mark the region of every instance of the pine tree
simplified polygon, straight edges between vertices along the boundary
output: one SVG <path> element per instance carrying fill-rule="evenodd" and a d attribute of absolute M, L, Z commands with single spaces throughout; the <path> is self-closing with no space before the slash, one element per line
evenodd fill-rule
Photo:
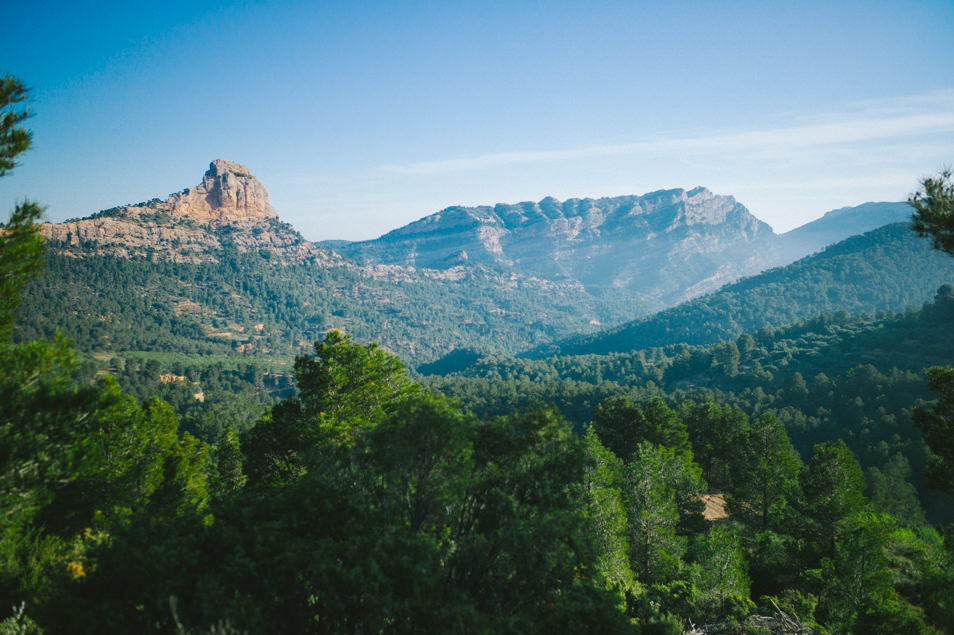
<path fill-rule="evenodd" d="M 17 78 L 10 76 L 0 76 L 0 178 L 15 167 L 15 160 L 17 156 L 28 149 L 31 145 L 32 137 L 30 133 L 20 125 L 30 114 L 26 109 L 18 106 L 27 100 L 28 91 Z"/>
<path fill-rule="evenodd" d="M 934 247 L 954 256 L 954 174 L 949 168 L 941 172 L 935 177 L 929 177 L 922 180 L 922 188 L 908 199 L 909 204 L 915 209 L 911 226 L 918 235 L 932 238 Z"/>

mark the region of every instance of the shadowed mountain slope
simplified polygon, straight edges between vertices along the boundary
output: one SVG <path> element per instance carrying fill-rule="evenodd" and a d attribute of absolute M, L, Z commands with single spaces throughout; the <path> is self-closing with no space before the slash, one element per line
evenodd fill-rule
<path fill-rule="evenodd" d="M 726 286 L 718 291 L 634 322 L 531 351 L 527 356 L 536 357 L 557 354 L 611 353 L 675 344 L 708 344 L 767 326 L 779 326 L 827 312 L 844 311 L 852 313 L 902 310 L 911 305 L 920 305 L 942 284 L 954 281 L 954 260 L 932 249 L 929 241 L 916 237 L 904 223 L 896 223 L 848 239 L 790 265 L 774 269 Z"/>

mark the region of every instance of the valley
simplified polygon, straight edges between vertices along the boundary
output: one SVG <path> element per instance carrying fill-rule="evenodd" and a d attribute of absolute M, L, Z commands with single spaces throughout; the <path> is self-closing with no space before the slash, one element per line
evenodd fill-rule
<path fill-rule="evenodd" d="M 276 216 L 263 185 L 241 163 L 214 160 L 200 185 L 163 200 L 105 210 L 85 219 L 44 226 L 52 275 L 39 279 L 25 295 L 20 326 L 24 339 L 65 331 L 81 351 L 111 355 L 173 348 L 181 352 L 278 356 L 288 360 L 333 328 L 353 334 L 359 341 L 375 341 L 414 365 L 430 362 L 461 347 L 516 355 L 534 348 L 543 351 L 572 336 L 628 323 L 772 266 L 784 264 L 852 235 L 910 214 L 907 204 L 883 204 L 835 212 L 798 230 L 777 236 L 731 197 L 715 195 L 702 188 L 651 193 L 646 196 L 473 208 L 451 208 L 366 243 L 312 244 Z M 907 267 L 885 279 L 881 296 L 871 295 L 871 278 L 878 264 L 842 263 L 834 279 L 804 282 L 824 298 L 767 310 L 748 303 L 749 318 L 740 309 L 672 339 L 694 344 L 799 319 L 819 312 L 896 310 L 924 301 L 947 276 L 947 261 L 901 230 L 866 247 L 890 252 L 883 267 Z M 634 347 L 662 345 L 665 341 L 634 341 Z M 792 281 L 803 275 L 800 269 L 780 274 Z M 933 272 L 927 279 L 912 274 L 924 270 Z M 74 307 L 67 315 L 51 306 Z M 833 253 L 816 258 L 853 258 Z"/>
<path fill-rule="evenodd" d="M 804 457 L 818 441 L 841 439 L 848 419 L 905 421 L 907 409 L 930 396 L 923 386 L 923 368 L 945 362 L 947 352 L 928 343 L 945 339 L 922 325 L 919 311 L 935 311 L 928 300 L 954 276 L 954 262 L 896 220 L 911 214 L 908 204 L 880 203 L 836 210 L 803 227 L 778 236 L 733 199 L 698 188 L 611 199 L 556 201 L 445 210 L 365 243 L 311 243 L 278 218 L 261 183 L 241 164 L 217 159 L 198 186 L 160 200 L 108 210 L 80 220 L 41 227 L 48 241 L 47 274 L 34 281 L 24 295 L 15 337 L 24 341 L 66 335 L 85 359 L 83 377 L 111 372 L 140 399 L 156 393 L 175 405 L 184 429 L 212 444 L 230 426 L 246 430 L 275 401 L 291 394 L 292 361 L 334 330 L 362 342 L 376 342 L 416 369 L 424 385 L 453 397 L 481 416 L 501 416 L 518 409 L 550 403 L 582 430 L 601 401 L 624 395 L 640 401 L 661 394 L 674 404 L 693 399 L 729 404 L 751 413 L 775 412 Z M 838 405 L 789 400 L 790 382 L 839 382 L 862 372 L 880 384 L 902 380 L 891 409 L 836 416 Z M 922 473 L 927 459 L 910 424 L 898 431 L 897 423 L 867 432 L 849 444 L 864 466 L 880 467 L 897 454 Z M 855 344 L 852 338 L 880 332 L 897 332 L 897 342 Z M 932 513 L 948 517 L 919 476 L 914 482 Z M 189 379 L 172 384 L 160 381 L 161 371 Z M 242 408 L 225 406 L 241 393 Z M 730 282 L 702 296 L 719 279 Z M 692 298 L 655 312 L 650 308 Z M 846 347 L 859 351 L 859 357 L 845 357 Z"/>

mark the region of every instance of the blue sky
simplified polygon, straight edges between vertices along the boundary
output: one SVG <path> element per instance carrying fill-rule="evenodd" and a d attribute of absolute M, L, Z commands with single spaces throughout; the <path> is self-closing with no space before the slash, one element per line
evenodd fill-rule
<path fill-rule="evenodd" d="M 34 146 L 14 172 L 0 181 L 0 203 L 6 211 L 22 196 L 40 200 L 53 222 L 167 194 L 198 183 L 210 160 L 221 157 L 244 163 L 268 188 L 277 213 L 311 239 L 369 239 L 445 207 L 556 198 L 611 196 L 701 185 L 736 198 L 778 231 L 790 229 L 838 207 L 874 200 L 904 200 L 922 178 L 954 163 L 954 1 L 915 2 L 303 2 L 19 3 L 3 11 L 9 26 L 0 44 L 0 72 L 12 73 L 32 87 Z"/>

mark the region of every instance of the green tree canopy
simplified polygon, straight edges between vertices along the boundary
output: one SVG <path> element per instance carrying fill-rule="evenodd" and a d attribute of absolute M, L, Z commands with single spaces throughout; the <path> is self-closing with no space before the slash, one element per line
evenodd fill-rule
<path fill-rule="evenodd" d="M 952 171 L 946 168 L 935 177 L 929 177 L 922 180 L 922 188 L 907 200 L 916 209 L 912 217 L 912 229 L 919 235 L 931 238 L 935 248 L 954 256 L 954 183 Z"/>
<path fill-rule="evenodd" d="M 22 290 L 40 266 L 42 251 L 42 239 L 33 225 L 43 211 L 36 203 L 26 201 L 17 205 L 6 225 L 0 226 L 0 340 L 5 341 L 9 337 Z M 10 76 L 0 76 L 0 178 L 14 168 L 16 157 L 30 147 L 31 134 L 20 125 L 28 115 L 27 110 L 17 107 L 27 99 L 27 91 L 19 80 Z"/>
<path fill-rule="evenodd" d="M 931 411 L 919 408 L 914 411 L 913 417 L 932 453 L 927 476 L 936 488 L 950 495 L 954 495 L 954 412 L 954 368 L 934 368 L 929 371 L 929 387 L 941 394 L 938 403 Z M 921 189 L 908 199 L 915 210 L 912 220 L 912 228 L 918 235 L 931 237 L 935 248 L 954 256 L 954 172 L 950 169 L 945 169 L 936 176 L 923 179 Z M 939 291 L 939 297 L 950 298 L 950 288 Z"/>
<path fill-rule="evenodd" d="M 0 76 L 0 178 L 15 167 L 15 158 L 30 147 L 32 139 L 31 134 L 20 125 L 29 116 L 29 112 L 19 105 L 27 100 L 28 91 L 21 81 L 14 76 Z"/>
<path fill-rule="evenodd" d="M 670 581 L 680 572 L 687 545 L 684 528 L 695 527 L 703 509 L 701 495 L 706 489 L 699 467 L 693 462 L 690 454 L 643 441 L 624 470 L 623 500 L 627 508 L 631 562 L 640 582 L 647 584 Z"/>
<path fill-rule="evenodd" d="M 816 445 L 807 469 L 803 472 L 801 482 L 804 495 L 804 514 L 807 520 L 806 527 L 817 551 L 823 554 L 830 554 L 834 552 L 837 537 L 841 535 L 843 526 L 847 519 L 863 510 L 865 503 L 864 493 L 865 483 L 862 471 L 855 456 L 842 440 Z"/>
<path fill-rule="evenodd" d="M 730 488 L 729 505 L 732 514 L 749 522 L 758 531 L 777 529 L 787 510 L 798 497 L 798 481 L 802 463 L 790 441 L 785 427 L 770 414 L 764 414 L 755 420 L 737 449 L 733 465 L 732 487 Z"/>
<path fill-rule="evenodd" d="M 737 530 L 727 525 L 715 525 L 708 532 L 697 537 L 693 545 L 693 553 L 696 565 L 696 583 L 699 597 L 696 602 L 696 610 L 709 621 L 716 621 L 728 617 L 735 618 L 744 617 L 753 606 L 749 598 L 750 583 L 746 570 L 746 557 L 741 538 Z"/>
<path fill-rule="evenodd" d="M 674 411 L 660 397 L 654 397 L 637 406 L 629 397 L 614 397 L 601 402 L 595 410 L 593 427 L 601 442 L 623 460 L 629 460 L 641 442 L 647 442 L 682 451 L 689 449 L 688 433 L 685 425 L 678 413 Z"/>
<path fill-rule="evenodd" d="M 937 489 L 954 497 L 954 367 L 936 367 L 928 370 L 928 386 L 939 394 L 938 402 L 930 409 L 920 407 L 913 409 L 912 418 L 919 429 L 931 451 L 927 473 L 930 483 Z"/>
<path fill-rule="evenodd" d="M 397 357 L 382 350 L 376 343 L 361 345 L 353 343 L 350 337 L 338 331 L 330 331 L 323 341 L 314 343 L 314 355 L 299 355 L 295 362 L 295 376 L 299 393 L 272 408 L 268 416 L 242 436 L 242 448 L 246 458 L 246 470 L 251 484 L 264 483 L 276 484 L 300 477 L 307 469 L 307 455 L 328 442 L 341 446 L 353 445 L 361 429 L 381 421 L 408 396 L 419 392 L 419 388 L 409 380 L 406 368 Z"/>
<path fill-rule="evenodd" d="M 730 466 L 735 464 L 740 448 L 749 431 L 749 419 L 740 409 L 720 406 L 710 400 L 701 404 L 690 401 L 683 403 L 679 411 L 686 424 L 694 457 L 702 469 L 703 477 L 711 487 L 722 488 L 727 486 L 730 480 Z"/>

